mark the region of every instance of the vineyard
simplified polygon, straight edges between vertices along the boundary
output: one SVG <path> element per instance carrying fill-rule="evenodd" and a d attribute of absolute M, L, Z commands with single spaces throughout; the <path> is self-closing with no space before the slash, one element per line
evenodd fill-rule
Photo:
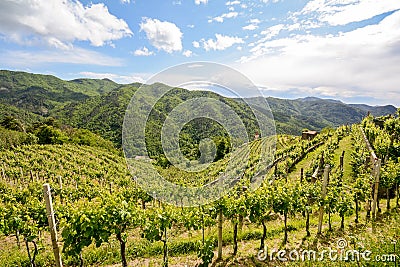
<path fill-rule="evenodd" d="M 265 166 L 262 185 L 254 191 L 250 189 L 251 178 L 261 172 L 253 166 L 263 162 L 262 143 L 269 138 L 258 139 L 247 145 L 249 161 L 244 165 L 236 165 L 242 178 L 229 193 L 217 201 L 203 206 L 188 208 L 167 205 L 150 196 L 139 187 L 127 167 L 125 159 L 119 153 L 102 148 L 75 144 L 51 145 L 20 145 L 1 151 L 0 202 L 0 266 L 57 266 L 55 254 L 59 248 L 63 266 L 102 266 L 120 264 L 124 266 L 354 266 L 399 266 L 399 259 L 382 263 L 359 261 L 352 259 L 340 262 L 325 260 L 310 262 L 304 261 L 286 262 L 260 259 L 257 255 L 276 249 L 312 249 L 320 251 L 328 247 L 334 247 L 338 238 L 347 239 L 349 248 L 371 250 L 373 255 L 383 254 L 400 255 L 399 249 L 391 243 L 400 239 L 399 193 L 400 179 L 400 118 L 391 116 L 375 118 L 369 115 L 359 124 L 324 130 L 311 140 L 303 140 L 299 136 L 277 135 L 275 157 L 271 166 Z M 228 167 L 228 156 L 200 172 L 185 172 L 172 166 L 167 168 L 156 167 L 160 174 L 175 184 L 198 186 L 211 182 Z M 57 242 L 50 236 L 49 215 L 44 199 L 46 195 L 51 195 L 54 212 Z M 137 169 L 152 168 L 151 162 L 137 161 Z M 43 184 L 49 184 L 51 192 L 44 192 Z M 239 149 L 233 153 L 243 153 Z"/>

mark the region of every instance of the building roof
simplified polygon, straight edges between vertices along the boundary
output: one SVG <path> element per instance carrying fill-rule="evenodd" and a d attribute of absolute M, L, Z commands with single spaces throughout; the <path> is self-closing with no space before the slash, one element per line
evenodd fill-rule
<path fill-rule="evenodd" d="M 304 134 L 315 135 L 319 133 L 316 131 L 304 131 L 303 134 L 306 133 Z"/>

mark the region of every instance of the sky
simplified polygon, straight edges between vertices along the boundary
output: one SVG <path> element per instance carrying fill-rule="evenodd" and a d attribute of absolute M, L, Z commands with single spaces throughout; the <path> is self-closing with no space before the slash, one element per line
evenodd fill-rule
<path fill-rule="evenodd" d="M 348 103 L 365 103 L 375 105 L 393 104 L 400 107 L 400 0 L 186 0 L 34 0 L 0 0 L 0 69 L 15 70 L 54 75 L 67 80 L 78 78 L 108 78 L 120 83 L 143 82 L 160 71 L 178 64 L 199 61 L 214 62 L 224 64 L 242 73 L 261 89 L 263 95 L 284 98 L 297 98 L 309 96 L 338 99 Z"/>

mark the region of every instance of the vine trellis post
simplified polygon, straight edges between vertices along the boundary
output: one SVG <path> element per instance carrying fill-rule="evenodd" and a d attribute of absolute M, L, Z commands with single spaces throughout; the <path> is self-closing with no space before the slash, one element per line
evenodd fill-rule
<path fill-rule="evenodd" d="M 46 183 L 43 186 L 44 197 L 46 205 L 46 212 L 49 224 L 50 231 L 52 244 L 53 248 L 53 252 L 55 257 L 55 261 L 56 267 L 62 267 L 62 261 L 61 256 L 60 249 L 58 245 L 58 240 L 56 226 L 54 213 L 51 194 L 50 187 L 50 185 Z"/>

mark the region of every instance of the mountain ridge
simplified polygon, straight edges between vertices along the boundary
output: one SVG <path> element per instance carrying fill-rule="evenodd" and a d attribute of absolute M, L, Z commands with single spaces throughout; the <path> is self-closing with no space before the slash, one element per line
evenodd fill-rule
<path fill-rule="evenodd" d="M 122 124 L 126 108 L 135 91 L 142 85 L 141 83 L 119 84 L 109 79 L 91 79 L 83 78 L 66 81 L 51 75 L 46 75 L 0 70 L 0 102 L 2 111 L 0 116 L 15 115 L 20 118 L 24 116 L 32 121 L 36 116 L 43 117 L 52 116 L 58 118 L 63 123 L 82 128 L 86 128 L 99 134 L 115 142 L 120 143 Z M 267 101 L 275 118 L 277 133 L 300 135 L 303 129 L 321 130 L 326 127 L 334 127 L 345 124 L 357 123 L 370 112 L 374 116 L 393 114 L 398 110 L 393 105 L 379 106 L 372 106 L 364 104 L 346 104 L 341 101 L 332 99 L 323 99 L 315 97 L 307 97 L 296 99 L 286 99 L 267 97 Z M 171 94 L 163 100 L 173 106 L 197 95 L 211 96 L 207 91 L 191 91 L 184 89 L 178 89 L 175 95 Z M 236 107 L 238 112 L 247 112 L 240 100 L 221 96 L 216 93 L 212 93 L 212 97 L 227 102 Z M 165 105 L 161 105 L 157 112 L 164 117 L 171 110 Z M 149 88 L 166 85 L 154 84 L 156 85 L 144 85 Z M 249 114 L 240 114 L 250 120 Z M 249 97 L 246 101 L 253 101 Z M 239 102 L 236 105 L 233 101 Z M 266 114 L 267 110 L 262 111 Z"/>

